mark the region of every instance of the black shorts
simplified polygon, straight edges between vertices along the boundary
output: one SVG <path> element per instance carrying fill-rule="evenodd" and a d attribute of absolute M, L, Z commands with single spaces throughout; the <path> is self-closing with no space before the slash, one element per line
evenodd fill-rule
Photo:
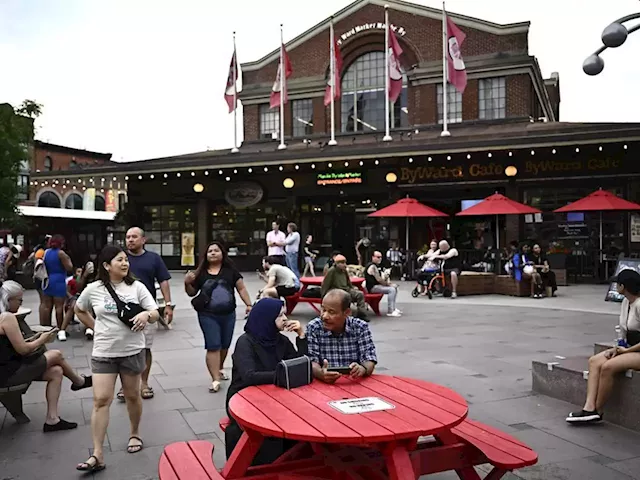
<path fill-rule="evenodd" d="M 279 297 L 286 297 L 294 295 L 298 292 L 298 288 L 294 287 L 277 286 L 276 289 L 277 293 Z"/>
<path fill-rule="evenodd" d="M 17 371 L 7 379 L 6 386 L 14 386 L 32 382 L 33 381 L 41 381 L 47 369 L 47 363 L 45 355 L 38 355 L 32 359 L 29 357 L 23 357 L 23 361 Z"/>
<path fill-rule="evenodd" d="M 457 276 L 460 276 L 461 270 L 457 268 L 452 268 L 454 269 L 444 269 L 444 273 L 445 275 L 449 275 L 453 272 L 455 272 Z"/>

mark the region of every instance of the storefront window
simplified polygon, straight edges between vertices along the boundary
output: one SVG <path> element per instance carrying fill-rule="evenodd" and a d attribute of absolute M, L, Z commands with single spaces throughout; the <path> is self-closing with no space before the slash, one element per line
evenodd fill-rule
<path fill-rule="evenodd" d="M 292 103 L 293 129 L 293 137 L 303 137 L 307 135 L 311 135 L 313 132 L 313 103 L 311 99 L 306 99 L 302 100 L 294 100 Z"/>
<path fill-rule="evenodd" d="M 447 113 L 448 123 L 458 123 L 462 122 L 462 94 L 452 86 L 447 86 L 447 97 L 448 101 L 447 106 Z M 438 83 L 437 90 L 437 116 L 439 125 L 443 123 L 443 86 Z"/>
<path fill-rule="evenodd" d="M 385 84 L 386 80 L 385 57 L 384 52 L 371 52 L 363 55 L 353 62 L 346 71 L 342 80 L 341 113 L 342 111 L 342 132 L 362 131 L 368 132 L 375 131 L 385 131 Z M 390 119 L 392 128 L 408 126 L 407 85 L 407 78 L 403 71 L 403 91 L 396 102 L 390 110 Z"/>
<path fill-rule="evenodd" d="M 211 219 L 212 239 L 222 241 L 227 247 L 230 256 L 266 255 L 266 233 L 271 227 L 272 220 L 277 216 L 270 212 L 270 208 L 257 206 L 245 208 L 235 208 L 231 206 L 219 206 L 213 210 Z"/>
<path fill-rule="evenodd" d="M 144 226 L 145 234 L 147 238 L 146 249 L 154 252 L 166 257 L 179 257 L 181 253 L 181 232 L 195 232 L 196 227 L 195 220 L 195 209 L 191 206 L 152 206 L 144 208 L 149 220 Z"/>

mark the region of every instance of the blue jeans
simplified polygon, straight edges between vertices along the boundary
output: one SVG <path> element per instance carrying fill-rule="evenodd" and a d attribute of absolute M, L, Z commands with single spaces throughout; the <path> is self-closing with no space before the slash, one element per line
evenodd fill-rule
<path fill-rule="evenodd" d="M 286 252 L 286 261 L 287 267 L 293 271 L 297 278 L 300 278 L 300 274 L 298 266 L 298 252 Z"/>

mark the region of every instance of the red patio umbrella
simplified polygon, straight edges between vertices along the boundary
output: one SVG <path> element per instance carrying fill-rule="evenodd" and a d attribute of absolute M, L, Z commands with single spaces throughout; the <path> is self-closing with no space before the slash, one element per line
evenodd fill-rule
<path fill-rule="evenodd" d="M 640 204 L 634 203 L 619 197 L 608 191 L 601 188 L 585 197 L 563 207 L 556 209 L 554 213 L 578 212 L 591 211 L 599 211 L 600 216 L 599 221 L 600 232 L 599 235 L 599 242 L 600 258 L 602 262 L 603 241 L 602 211 L 629 211 L 640 210 Z"/>
<path fill-rule="evenodd" d="M 406 249 L 408 252 L 409 246 L 409 218 L 418 217 L 429 217 L 433 218 L 438 217 L 447 217 L 448 215 L 440 211 L 425 205 L 412 198 L 403 198 L 393 204 L 379 210 L 368 215 L 370 217 L 399 217 L 406 218 Z"/>
<path fill-rule="evenodd" d="M 542 213 L 540 210 L 510 199 L 496 192 L 479 203 L 456 214 L 456 216 L 481 216 L 496 215 L 496 246 L 499 250 L 499 228 L 498 215 L 516 215 Z"/>

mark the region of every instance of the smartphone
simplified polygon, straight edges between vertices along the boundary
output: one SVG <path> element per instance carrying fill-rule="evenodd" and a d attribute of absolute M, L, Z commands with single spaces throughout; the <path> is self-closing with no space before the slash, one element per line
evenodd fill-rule
<path fill-rule="evenodd" d="M 351 372 L 351 368 L 347 366 L 338 366 L 334 367 L 329 367 L 326 371 L 332 372 L 336 372 L 345 375 L 349 375 Z"/>

